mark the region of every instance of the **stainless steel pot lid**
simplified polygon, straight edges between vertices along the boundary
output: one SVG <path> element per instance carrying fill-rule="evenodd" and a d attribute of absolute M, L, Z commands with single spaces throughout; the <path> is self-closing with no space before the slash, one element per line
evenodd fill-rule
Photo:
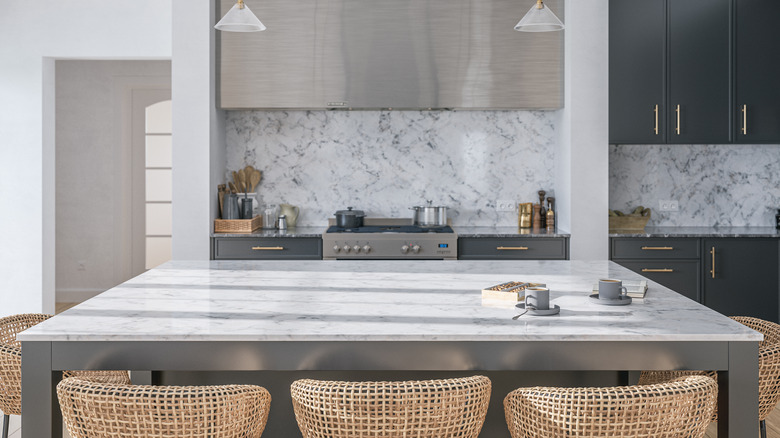
<path fill-rule="evenodd" d="M 365 215 L 364 211 L 360 210 L 353 210 L 353 207 L 348 207 L 348 209 L 346 210 L 340 210 L 335 213 L 335 215 L 340 216 L 350 216 L 361 217 L 365 217 Z"/>

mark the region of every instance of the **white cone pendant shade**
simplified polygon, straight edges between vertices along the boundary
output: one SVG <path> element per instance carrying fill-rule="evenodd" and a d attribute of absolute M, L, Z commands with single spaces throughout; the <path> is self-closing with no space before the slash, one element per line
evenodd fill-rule
<path fill-rule="evenodd" d="M 266 26 L 258 19 L 244 3 L 243 0 L 239 0 L 214 27 L 220 31 L 239 32 L 253 32 L 266 30 Z"/>
<path fill-rule="evenodd" d="M 533 32 L 559 31 L 564 29 L 564 25 L 552 11 L 543 4 L 542 0 L 538 0 L 536 5 L 533 6 L 528 12 L 517 24 L 514 29 L 518 31 Z"/>

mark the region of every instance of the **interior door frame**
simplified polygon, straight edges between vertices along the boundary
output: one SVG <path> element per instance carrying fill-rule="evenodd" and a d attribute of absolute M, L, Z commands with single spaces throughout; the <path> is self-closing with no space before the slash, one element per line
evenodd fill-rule
<path fill-rule="evenodd" d="M 146 134 L 145 111 L 148 106 L 171 99 L 171 90 L 170 85 L 166 88 L 135 88 L 131 90 L 130 137 L 130 156 L 129 164 L 130 186 L 130 237 L 129 246 L 131 255 L 130 260 L 130 278 L 137 276 L 146 271 L 145 259 L 146 255 L 145 240 L 146 233 L 145 224 L 146 220 L 145 213 L 146 196 L 145 191 L 145 144 Z"/>

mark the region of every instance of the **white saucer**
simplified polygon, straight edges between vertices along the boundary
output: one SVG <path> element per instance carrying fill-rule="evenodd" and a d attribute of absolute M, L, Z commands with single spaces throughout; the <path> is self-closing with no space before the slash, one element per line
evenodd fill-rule
<path fill-rule="evenodd" d="M 619 298 L 610 300 L 600 299 L 598 293 L 589 295 L 589 300 L 594 303 L 602 305 L 615 306 L 619 306 L 631 304 L 632 300 L 631 296 L 619 296 Z"/>
<path fill-rule="evenodd" d="M 554 305 L 554 307 L 546 310 L 528 309 L 528 315 L 537 316 L 546 316 L 558 314 L 560 312 L 560 308 L 558 305 Z M 519 303 L 515 306 L 521 309 L 525 309 L 525 303 Z"/>

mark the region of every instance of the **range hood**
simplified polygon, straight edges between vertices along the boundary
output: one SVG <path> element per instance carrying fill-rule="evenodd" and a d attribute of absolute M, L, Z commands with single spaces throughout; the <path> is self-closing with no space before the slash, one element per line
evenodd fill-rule
<path fill-rule="evenodd" d="M 222 109 L 553 109 L 563 107 L 563 32 L 528 33 L 514 31 L 513 27 L 534 1 L 528 0 L 245 0 L 268 28 L 265 32 L 243 33 L 219 32 L 219 98 Z M 563 19 L 563 0 L 544 0 Z M 223 16 L 235 0 L 221 0 L 219 16 Z"/>

